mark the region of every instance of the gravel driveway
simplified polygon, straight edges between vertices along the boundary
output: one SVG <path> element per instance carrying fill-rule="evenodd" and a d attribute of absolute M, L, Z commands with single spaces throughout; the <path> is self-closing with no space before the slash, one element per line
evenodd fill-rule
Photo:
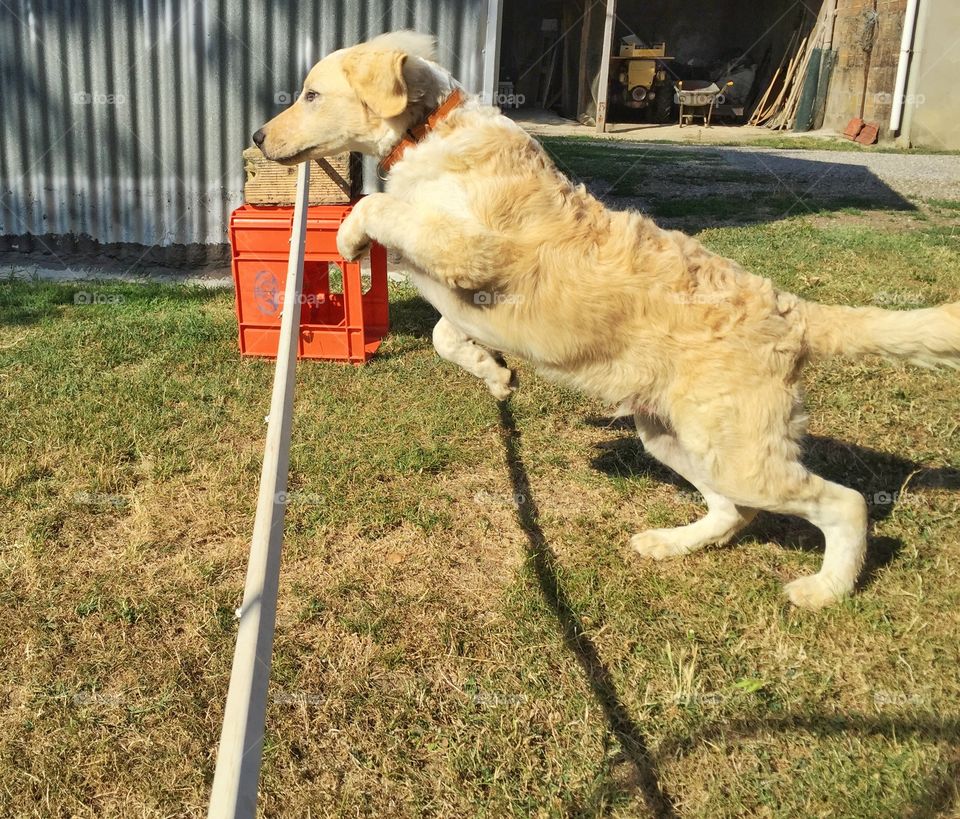
<path fill-rule="evenodd" d="M 842 193 L 847 196 L 875 196 L 882 202 L 901 197 L 913 199 L 960 199 L 960 155 L 920 154 L 798 149 L 793 150 L 745 146 L 693 146 L 670 144 L 599 140 L 590 144 L 601 144 L 610 150 L 613 156 L 618 151 L 644 155 L 654 159 L 659 155 L 687 155 L 699 161 L 683 163 L 687 171 L 699 165 L 701 172 L 696 182 L 701 194 L 722 194 L 731 191 L 729 170 L 743 172 L 743 182 L 731 186 L 738 188 L 757 184 L 767 187 L 783 186 L 797 192 L 808 191 Z M 676 175 L 666 167 L 664 177 L 669 180 Z M 691 182 L 691 175 L 686 173 L 685 182 Z"/>
<path fill-rule="evenodd" d="M 931 199 L 960 199 L 960 156 L 923 154 L 850 152 L 807 150 L 788 150 L 742 147 L 723 148 L 725 160 L 732 166 L 755 172 L 773 172 L 786 179 L 794 179 L 801 183 L 817 184 L 826 177 L 833 185 L 854 186 L 850 192 L 869 193 L 871 180 L 878 180 L 904 197 Z"/>

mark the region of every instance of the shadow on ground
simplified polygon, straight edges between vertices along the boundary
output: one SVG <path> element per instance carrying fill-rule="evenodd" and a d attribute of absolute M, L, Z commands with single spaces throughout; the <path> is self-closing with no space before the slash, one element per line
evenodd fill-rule
<path fill-rule="evenodd" d="M 665 226 L 680 227 L 690 234 L 721 224 L 751 224 L 771 222 L 791 216 L 841 211 L 847 209 L 916 211 L 915 206 L 868 167 L 868 158 L 840 153 L 834 158 L 810 158 L 777 152 L 713 146 L 693 146 L 596 142 L 579 139 L 543 138 L 542 144 L 557 166 L 571 180 L 584 183 L 592 194 L 614 209 L 632 208 L 643 211 Z"/>
<path fill-rule="evenodd" d="M 222 297 L 222 290 L 192 286 L 171 286 L 167 283 L 152 282 L 136 283 L 88 280 L 67 282 L 7 278 L 0 281 L 0 325 L 15 327 L 28 327 L 63 315 L 65 309 L 88 310 L 81 315 L 103 318 L 103 310 L 111 310 L 114 304 L 122 303 L 127 308 L 142 306 L 144 310 L 151 310 L 157 300 L 175 303 L 201 303 Z"/>
<path fill-rule="evenodd" d="M 505 452 L 505 458 L 515 497 L 525 497 L 525 502 L 517 506 L 518 521 L 527 538 L 527 557 L 545 600 L 555 615 L 566 646 L 577 660 L 596 699 L 603 710 L 610 732 L 616 737 L 624 754 L 636 772 L 632 781 L 640 792 L 650 813 L 657 817 L 676 817 L 672 801 L 663 789 L 643 735 L 621 701 L 611 675 L 590 638 L 557 575 L 556 558 L 538 522 L 538 509 L 521 453 L 521 441 L 511 409 L 505 401 L 499 404 L 501 436 Z M 580 807 L 585 810 L 597 799 L 595 795 Z"/>
<path fill-rule="evenodd" d="M 909 812 L 904 814 L 905 819 L 916 819 L 933 816 L 955 816 L 954 810 L 960 800 L 960 721 L 937 714 L 919 712 L 893 718 L 866 714 L 809 713 L 752 720 L 723 720 L 707 727 L 695 734 L 667 740 L 660 747 L 661 758 L 685 756 L 704 743 L 734 742 L 738 739 L 756 737 L 762 733 L 793 734 L 806 734 L 821 738 L 838 735 L 883 736 L 897 743 L 908 737 L 949 744 L 952 750 L 945 773 L 928 777 L 924 783 L 923 794 Z"/>
<path fill-rule="evenodd" d="M 440 314 L 429 302 L 418 296 L 411 296 L 398 299 L 391 299 L 390 306 L 390 332 L 422 339 L 431 339 L 433 327 L 440 318 Z"/>

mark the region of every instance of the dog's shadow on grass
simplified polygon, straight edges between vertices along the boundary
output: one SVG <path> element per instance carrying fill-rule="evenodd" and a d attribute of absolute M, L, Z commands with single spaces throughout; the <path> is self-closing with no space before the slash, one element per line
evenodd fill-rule
<path fill-rule="evenodd" d="M 391 333 L 410 336 L 420 339 L 431 339 L 432 331 L 440 316 L 438 312 L 431 304 L 421 297 L 412 295 L 391 299 L 390 306 L 390 329 Z"/>
<path fill-rule="evenodd" d="M 518 521 L 527 538 L 527 557 L 545 600 L 557 618 L 565 645 L 577 660 L 605 716 L 609 729 L 619 743 L 623 753 L 635 769 L 630 784 L 639 789 L 650 814 L 657 817 L 675 817 L 676 813 L 672 801 L 660 784 L 656 769 L 642 734 L 620 699 L 611 675 L 590 638 L 558 577 L 555 556 L 538 521 L 539 513 L 520 450 L 520 438 L 511 409 L 505 401 L 499 404 L 500 428 L 507 466 L 515 497 L 525 499 L 517 507 Z M 589 812 L 589 805 L 583 805 L 583 812 Z"/>
<path fill-rule="evenodd" d="M 900 504 L 922 502 L 922 494 L 915 494 L 915 490 L 942 488 L 960 491 L 960 469 L 926 467 L 897 455 L 871 449 L 828 437 L 808 436 L 804 443 L 804 463 L 813 473 L 861 492 L 866 500 L 871 524 L 888 518 Z M 592 464 L 595 469 L 613 477 L 642 477 L 673 485 L 685 492 L 697 492 L 688 482 L 647 454 L 635 432 L 632 419 L 587 418 L 587 424 L 629 434 L 601 444 Z M 736 539 L 734 543 L 747 539 L 770 541 L 786 548 L 810 552 L 823 552 L 823 537 L 814 526 L 799 518 L 766 513 L 758 516 Z M 903 548 L 903 542 L 896 538 L 871 535 L 861 585 L 869 585 L 880 569 L 892 562 Z"/>

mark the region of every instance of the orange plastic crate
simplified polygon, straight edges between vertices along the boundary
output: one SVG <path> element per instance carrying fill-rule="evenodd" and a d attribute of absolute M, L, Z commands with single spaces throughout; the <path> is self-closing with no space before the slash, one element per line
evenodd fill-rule
<path fill-rule="evenodd" d="M 298 357 L 344 361 L 359 365 L 369 360 L 380 345 L 389 328 L 386 258 L 386 250 L 375 242 L 370 251 L 371 274 L 369 282 L 363 282 L 360 262 L 345 262 L 336 249 L 337 230 L 353 205 L 321 205 L 308 207 Z M 241 355 L 276 357 L 278 345 L 293 214 L 293 207 L 243 205 L 232 213 L 229 226 Z M 330 267 L 334 263 L 342 272 L 342 288 L 331 288 Z"/>

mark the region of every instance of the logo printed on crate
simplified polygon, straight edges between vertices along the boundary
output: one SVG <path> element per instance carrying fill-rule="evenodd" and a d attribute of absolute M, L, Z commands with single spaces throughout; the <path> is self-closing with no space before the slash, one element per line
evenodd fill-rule
<path fill-rule="evenodd" d="M 264 317 L 275 317 L 279 315 L 282 309 L 285 294 L 280 286 L 279 280 L 273 272 L 268 270 L 263 270 L 257 273 L 254 282 L 254 303 L 259 314 Z M 298 300 L 301 305 L 316 307 L 323 305 L 326 301 L 326 294 L 320 293 L 301 293 Z"/>
<path fill-rule="evenodd" d="M 263 270 L 257 273 L 254 283 L 254 300 L 256 308 L 262 317 L 273 317 L 279 314 L 281 307 L 281 298 L 279 282 L 275 274 L 268 270 Z"/>

